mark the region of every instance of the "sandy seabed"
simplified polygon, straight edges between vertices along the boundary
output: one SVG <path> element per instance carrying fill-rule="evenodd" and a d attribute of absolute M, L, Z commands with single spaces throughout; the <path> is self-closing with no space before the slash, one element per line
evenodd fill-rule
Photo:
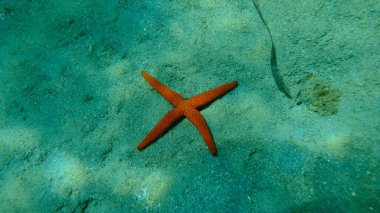
<path fill-rule="evenodd" d="M 380 212 L 380 206 L 380 50 L 379 28 L 380 24 L 380 4 L 378 0 L 294 1 L 258 1 L 272 34 L 277 50 L 277 64 L 293 99 L 288 98 L 278 90 L 271 74 L 270 61 L 271 40 L 251 0 L 206 0 L 202 1 L 144 0 L 140 1 L 104 0 L 63 1 L 49 0 L 0 0 L 0 212 L 103 212 L 107 211 L 148 212 Z M 141 153 L 135 148 L 171 107 L 140 75 L 143 69 L 186 98 L 238 79 L 239 86 L 201 111 L 213 135 L 218 153 L 217 157 L 212 156 L 196 128 L 186 118 Z"/>

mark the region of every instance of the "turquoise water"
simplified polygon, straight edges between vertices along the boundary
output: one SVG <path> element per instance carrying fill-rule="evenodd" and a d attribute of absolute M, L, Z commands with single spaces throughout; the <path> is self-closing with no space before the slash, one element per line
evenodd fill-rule
<path fill-rule="evenodd" d="M 163 0 L 143 1 L 102 0 L 64 1 L 42 0 L 0 0 L 0 212 L 7 212 L 241 212 L 380 212 L 380 206 L 380 121 L 380 66 L 379 49 L 380 3 L 376 0 L 327 1 L 313 0 L 301 2 L 287 0 L 277 1 L 230 1 L 226 0 L 182 1 Z M 218 155 L 212 156 L 199 132 L 187 118 L 177 123 L 150 146 L 140 152 L 136 147 L 172 106 L 145 81 L 141 74 L 142 69 L 186 98 L 236 80 L 240 83 L 236 88 L 200 111 L 206 121 L 214 139 Z M 276 76 L 282 80 L 291 97 L 286 96 L 276 80 Z M 276 49 L 276 74 L 273 74 L 273 60 L 272 41 Z M 267 26 L 260 17 L 254 2 L 257 3 Z"/>

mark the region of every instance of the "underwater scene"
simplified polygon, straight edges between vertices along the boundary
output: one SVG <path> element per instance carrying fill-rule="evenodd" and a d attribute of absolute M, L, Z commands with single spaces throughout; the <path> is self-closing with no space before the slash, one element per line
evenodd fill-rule
<path fill-rule="evenodd" d="M 0 0 L 0 212 L 316 212 L 380 212 L 380 0 L 309 0 L 303 1 L 281 0 L 70 0 Z"/>

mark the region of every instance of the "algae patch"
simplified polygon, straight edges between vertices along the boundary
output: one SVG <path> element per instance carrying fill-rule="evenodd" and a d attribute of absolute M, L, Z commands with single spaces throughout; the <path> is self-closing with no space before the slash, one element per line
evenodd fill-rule
<path fill-rule="evenodd" d="M 309 110 L 316 112 L 321 115 L 324 116 L 332 115 L 337 113 L 339 104 L 342 98 L 342 93 L 331 85 L 318 77 L 314 73 L 309 73 L 305 78 L 300 81 L 303 85 L 300 91 L 297 96 L 297 105 L 303 103 L 307 106 Z"/>

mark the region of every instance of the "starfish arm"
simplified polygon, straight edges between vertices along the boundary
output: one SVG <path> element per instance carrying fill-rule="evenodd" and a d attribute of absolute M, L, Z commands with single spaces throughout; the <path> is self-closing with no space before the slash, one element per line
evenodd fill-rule
<path fill-rule="evenodd" d="M 141 74 L 148 83 L 158 92 L 168 101 L 174 106 L 177 106 L 180 102 L 184 100 L 184 99 L 181 95 L 174 91 L 169 88 L 151 76 L 147 73 L 143 71 L 142 70 Z"/>
<path fill-rule="evenodd" d="M 216 155 L 217 154 L 217 150 L 216 150 L 213 138 L 206 122 L 200 112 L 194 108 L 187 108 L 185 111 L 185 115 L 193 124 L 198 130 L 203 138 L 210 151 L 213 155 Z"/>
<path fill-rule="evenodd" d="M 213 89 L 195 96 L 189 99 L 190 104 L 196 108 L 197 108 L 201 107 L 210 103 L 219 97 L 222 96 L 234 88 L 238 85 L 238 82 L 236 81 L 229 83 Z"/>
<path fill-rule="evenodd" d="M 152 143 L 162 134 L 168 130 L 171 125 L 180 119 L 183 115 L 183 111 L 176 108 L 174 108 L 167 113 L 156 125 L 145 138 L 137 147 L 137 149 L 141 151 Z"/>

